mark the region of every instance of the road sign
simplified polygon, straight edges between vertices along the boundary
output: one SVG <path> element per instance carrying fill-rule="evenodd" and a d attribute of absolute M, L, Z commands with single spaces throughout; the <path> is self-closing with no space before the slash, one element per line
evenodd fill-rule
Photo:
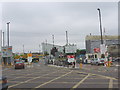
<path fill-rule="evenodd" d="M 68 60 L 69 64 L 71 62 L 75 62 L 75 60 L 74 55 L 67 55 Z"/>
<path fill-rule="evenodd" d="M 32 54 L 30 53 L 26 56 L 31 57 L 32 57 Z"/>
<path fill-rule="evenodd" d="M 32 54 L 31 53 L 27 54 L 28 57 L 28 61 L 29 63 L 32 62 Z"/>
<path fill-rule="evenodd" d="M 12 57 L 13 56 L 12 51 L 12 46 L 7 47 L 9 46 L 4 46 L 6 47 L 2 47 L 2 57 Z"/>
<path fill-rule="evenodd" d="M 97 53 L 101 52 L 100 51 L 100 48 L 94 48 L 94 52 Z"/>

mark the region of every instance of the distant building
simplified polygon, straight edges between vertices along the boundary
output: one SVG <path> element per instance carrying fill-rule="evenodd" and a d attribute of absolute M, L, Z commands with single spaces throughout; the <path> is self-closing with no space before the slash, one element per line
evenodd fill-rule
<path fill-rule="evenodd" d="M 101 41 L 101 37 L 97 35 L 87 35 L 85 39 L 86 47 L 86 52 L 89 53 L 94 53 L 94 49 L 96 48 L 100 48 Z M 103 35 L 103 40 L 105 45 L 109 46 L 110 45 L 118 45 L 119 44 L 118 41 L 118 39 L 119 41 L 118 36 L 105 35 L 104 37 Z M 120 36 L 119 35 L 119 37 L 120 37 Z"/>
<path fill-rule="evenodd" d="M 54 47 L 56 47 L 58 51 L 58 52 L 65 53 L 63 52 L 68 53 L 75 53 L 77 49 L 77 46 L 73 44 L 68 44 L 70 45 L 60 46 L 58 45 L 54 45 Z M 42 52 L 46 52 L 50 54 L 51 54 L 51 49 L 53 48 L 53 44 L 46 43 L 42 43 Z M 65 50 L 65 51 L 64 52 L 64 50 Z"/>
<path fill-rule="evenodd" d="M 51 54 L 51 50 L 53 47 L 53 44 L 46 43 L 42 43 L 42 52 L 44 53 L 45 52 L 49 53 L 49 56 Z M 55 47 L 59 50 L 58 51 L 63 53 L 63 46 L 55 45 L 54 46 Z"/>

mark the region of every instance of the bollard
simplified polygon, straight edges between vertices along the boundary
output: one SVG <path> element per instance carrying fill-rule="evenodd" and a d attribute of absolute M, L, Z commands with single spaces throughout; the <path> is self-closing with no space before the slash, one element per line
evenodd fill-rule
<path fill-rule="evenodd" d="M 80 63 L 80 67 L 82 70 L 82 63 Z"/>
<path fill-rule="evenodd" d="M 110 61 L 108 61 L 108 67 L 112 66 L 111 65 Z"/>

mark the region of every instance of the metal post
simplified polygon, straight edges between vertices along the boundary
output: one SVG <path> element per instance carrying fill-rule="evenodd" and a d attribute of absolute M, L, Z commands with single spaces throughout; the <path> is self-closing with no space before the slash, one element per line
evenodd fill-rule
<path fill-rule="evenodd" d="M 101 13 L 99 7 L 97 10 L 99 11 L 99 15 L 100 27 L 101 39 L 101 44 L 103 44 L 103 39 L 102 34 L 102 30 L 101 17 Z"/>

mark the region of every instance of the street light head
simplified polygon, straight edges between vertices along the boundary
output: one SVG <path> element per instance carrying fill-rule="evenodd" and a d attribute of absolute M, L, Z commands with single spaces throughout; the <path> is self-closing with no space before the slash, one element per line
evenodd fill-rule
<path fill-rule="evenodd" d="M 11 22 L 6 23 L 9 24 Z"/>
<path fill-rule="evenodd" d="M 96 10 L 101 10 L 99 8 Z"/>

